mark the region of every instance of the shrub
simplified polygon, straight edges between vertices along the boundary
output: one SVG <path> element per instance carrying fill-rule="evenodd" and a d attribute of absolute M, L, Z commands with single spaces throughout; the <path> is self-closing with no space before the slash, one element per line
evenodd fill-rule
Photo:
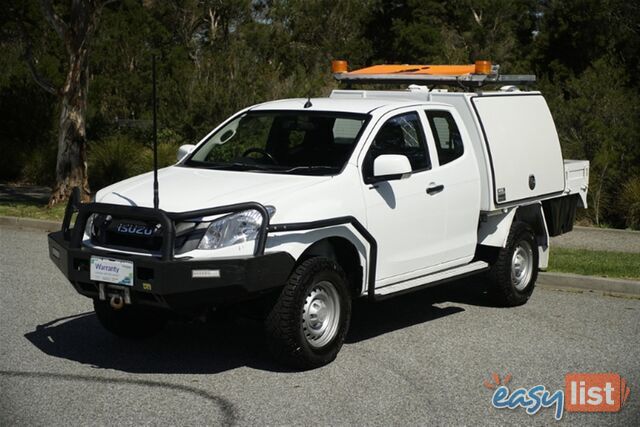
<path fill-rule="evenodd" d="M 0 73 L 0 80 L 5 79 L 0 85 L 0 145 L 2 152 L 0 159 L 0 181 L 25 180 L 38 184 L 51 185 L 55 172 L 56 140 L 56 132 L 52 130 L 54 122 L 53 117 L 55 110 L 55 97 L 43 91 L 34 83 L 28 73 L 21 76 L 10 75 L 17 70 L 9 65 L 11 60 L 4 55 L 3 59 L 8 61 Z M 3 54 L 10 56 L 16 53 L 7 45 L 3 45 Z M 42 166 L 44 170 L 38 170 L 38 165 Z M 9 51 L 5 52 L 7 47 Z"/>
<path fill-rule="evenodd" d="M 48 186 L 52 186 L 55 181 L 56 162 L 57 154 L 57 145 L 53 144 L 43 144 L 33 149 L 26 157 L 21 175 L 22 179 L 33 184 Z"/>
<path fill-rule="evenodd" d="M 148 149 L 141 144 L 123 135 L 116 135 L 101 141 L 97 141 L 89 143 L 88 161 L 89 159 L 89 179 L 92 190 L 97 190 L 113 183 L 141 173 L 147 170 L 151 169 L 151 164 L 147 164 L 146 158 Z"/>
<path fill-rule="evenodd" d="M 158 146 L 158 163 L 159 167 L 164 167 L 172 165 L 177 162 L 177 152 L 180 145 L 176 145 L 171 143 L 159 143 Z"/>
<path fill-rule="evenodd" d="M 620 202 L 621 209 L 625 218 L 627 227 L 635 229 L 640 229 L 640 176 L 635 176 L 628 180 L 623 187 Z"/>
<path fill-rule="evenodd" d="M 180 145 L 175 145 L 172 143 L 163 142 L 158 144 L 158 168 L 166 167 L 175 164 L 177 160 L 177 151 Z M 153 154 L 152 147 L 149 147 L 144 150 L 142 162 L 143 171 L 151 171 L 153 168 Z"/>
<path fill-rule="evenodd" d="M 175 164 L 177 160 L 177 151 L 180 146 L 187 143 L 179 134 L 169 129 L 166 128 L 159 131 L 158 136 L 158 167 L 165 167 Z M 149 151 L 150 160 L 149 163 L 149 169 L 153 168 L 152 146 Z"/>
<path fill-rule="evenodd" d="M 2 146 L 3 155 L 0 158 L 0 181 L 13 181 L 22 178 L 22 171 L 25 167 L 26 161 L 29 157 L 25 152 L 24 147 L 11 140 L 0 139 L 0 146 Z"/>

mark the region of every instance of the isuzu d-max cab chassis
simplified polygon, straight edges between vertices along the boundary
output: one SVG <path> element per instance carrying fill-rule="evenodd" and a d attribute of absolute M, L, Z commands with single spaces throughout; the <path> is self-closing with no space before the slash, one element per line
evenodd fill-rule
<path fill-rule="evenodd" d="M 50 257 L 79 293 L 93 299 L 97 318 L 112 334 L 138 338 L 159 330 L 171 312 L 198 317 L 215 309 L 249 300 L 270 301 L 265 327 L 270 349 L 279 360 L 303 367 L 318 367 L 335 359 L 349 328 L 352 298 L 367 297 L 374 301 L 486 271 L 498 302 L 509 307 L 525 303 L 533 292 L 538 270 L 548 267 L 549 237 L 571 230 L 577 205 L 587 206 L 588 161 L 563 160 L 555 125 L 543 96 L 537 91 L 521 91 L 512 86 L 485 92 L 479 82 L 502 84 L 511 80 L 497 75 L 430 76 L 419 78 L 409 72 L 374 73 L 342 73 L 336 77 L 348 82 L 386 81 L 427 83 L 400 91 L 336 90 L 327 98 L 277 100 L 246 108 L 222 123 L 195 146 L 181 146 L 176 165 L 159 170 L 160 206 L 153 208 L 153 173 L 146 173 L 99 190 L 94 203 L 80 204 L 76 192 L 69 203 L 61 231 L 49 235 Z M 451 92 L 432 88 L 450 82 L 476 82 L 474 90 Z"/>

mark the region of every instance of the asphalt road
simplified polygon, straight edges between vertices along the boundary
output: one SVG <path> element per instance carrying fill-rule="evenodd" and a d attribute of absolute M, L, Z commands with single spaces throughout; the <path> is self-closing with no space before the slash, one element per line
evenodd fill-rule
<path fill-rule="evenodd" d="M 483 386 L 493 372 L 512 375 L 511 387 L 542 385 L 553 391 L 563 388 L 566 372 L 614 372 L 622 374 L 632 390 L 628 402 L 619 413 L 593 414 L 566 412 L 560 424 L 640 425 L 640 300 L 537 289 L 527 305 L 509 309 L 492 307 L 477 279 L 374 304 L 356 304 L 352 330 L 337 360 L 329 366 L 309 372 L 291 372 L 273 363 L 265 352 L 259 323 L 248 319 L 236 319 L 220 329 L 198 324 L 171 324 L 163 334 L 143 342 L 123 342 L 103 331 L 92 313 L 90 301 L 76 294 L 48 259 L 45 233 L 0 228 L 0 425 L 210 424 L 413 425 L 435 425 L 555 424 L 550 408 L 529 417 L 523 410 L 495 409 L 490 404 L 492 391 Z"/>

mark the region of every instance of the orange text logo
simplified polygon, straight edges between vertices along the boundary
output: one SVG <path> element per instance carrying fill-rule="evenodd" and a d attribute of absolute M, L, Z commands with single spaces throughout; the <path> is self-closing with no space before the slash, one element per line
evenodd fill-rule
<path fill-rule="evenodd" d="M 630 390 L 625 381 L 619 374 L 611 373 L 570 373 L 565 375 L 565 409 L 570 412 L 619 412 L 630 393 Z"/>

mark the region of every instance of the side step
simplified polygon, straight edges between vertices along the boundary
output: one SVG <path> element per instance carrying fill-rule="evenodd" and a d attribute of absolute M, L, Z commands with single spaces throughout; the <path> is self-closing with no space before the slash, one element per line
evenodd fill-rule
<path fill-rule="evenodd" d="M 469 264 L 408 280 L 385 286 L 381 288 L 377 288 L 375 291 L 374 299 L 379 300 L 405 293 L 421 289 L 438 285 L 442 283 L 459 279 L 463 277 L 478 273 L 489 269 L 489 264 L 484 261 L 476 261 Z"/>

